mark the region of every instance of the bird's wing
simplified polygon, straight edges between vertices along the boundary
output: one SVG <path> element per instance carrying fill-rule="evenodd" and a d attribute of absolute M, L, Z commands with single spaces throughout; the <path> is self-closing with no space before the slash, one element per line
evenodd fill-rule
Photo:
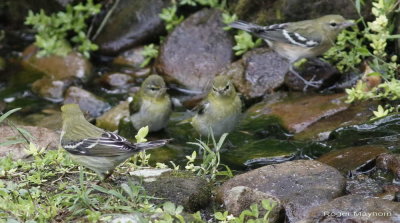
<path fill-rule="evenodd" d="M 258 31 L 257 35 L 261 36 L 261 37 L 269 40 L 287 43 L 298 46 L 305 47 L 309 48 L 318 46 L 322 41 L 322 36 L 318 36 L 314 34 L 309 32 L 313 30 L 314 27 L 307 27 L 297 26 L 296 24 L 284 23 L 282 24 L 276 24 L 268 26 L 263 27 L 263 29 Z"/>
<path fill-rule="evenodd" d="M 61 141 L 61 146 L 69 152 L 76 155 L 99 156 L 118 156 L 127 153 L 135 152 L 141 150 L 137 146 L 131 143 L 126 139 L 114 133 L 108 132 L 104 132 L 101 137 L 95 138 L 88 138 L 76 141 Z"/>
<path fill-rule="evenodd" d="M 138 93 L 134 95 L 133 99 L 130 103 L 129 105 L 129 109 L 130 115 L 134 114 L 138 112 L 139 112 L 142 102 L 142 98 L 140 97 L 139 93 Z"/>

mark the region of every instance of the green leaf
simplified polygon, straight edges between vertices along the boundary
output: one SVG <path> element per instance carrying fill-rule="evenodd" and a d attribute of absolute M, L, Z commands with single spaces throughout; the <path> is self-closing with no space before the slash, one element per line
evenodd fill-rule
<path fill-rule="evenodd" d="M 17 108 L 10 110 L 4 114 L 0 116 L 0 123 L 4 120 L 9 116 L 17 111 L 21 109 L 22 108 Z"/>

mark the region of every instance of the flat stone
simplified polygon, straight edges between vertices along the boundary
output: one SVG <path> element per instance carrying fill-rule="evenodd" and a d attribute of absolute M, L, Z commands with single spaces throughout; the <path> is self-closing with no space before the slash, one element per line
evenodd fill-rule
<path fill-rule="evenodd" d="M 321 95 L 295 95 L 287 98 L 282 101 L 275 103 L 263 102 L 253 105 L 246 113 L 253 116 L 270 115 L 280 118 L 284 127 L 291 132 L 296 133 L 302 132 L 308 127 L 322 119 L 328 117 L 345 110 L 350 106 L 346 103 L 344 101 L 346 94 L 341 94 Z"/>
<path fill-rule="evenodd" d="M 338 150 L 334 150 L 321 156 L 317 160 L 330 166 L 334 167 L 344 174 L 350 171 L 355 170 L 370 161 L 376 159 L 376 157 L 383 153 L 387 153 L 388 151 L 384 146 L 374 145 L 366 145 L 364 146 L 352 147 Z"/>

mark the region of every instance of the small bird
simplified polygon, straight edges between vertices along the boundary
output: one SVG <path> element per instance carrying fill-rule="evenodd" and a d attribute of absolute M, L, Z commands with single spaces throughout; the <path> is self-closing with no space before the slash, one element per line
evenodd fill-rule
<path fill-rule="evenodd" d="M 123 137 L 111 132 L 106 131 L 93 125 L 86 120 L 82 112 L 77 104 L 66 104 L 61 107 L 62 115 L 62 130 L 60 138 L 60 144 L 71 156 L 76 162 L 96 172 L 102 180 L 103 180 L 110 176 L 115 168 L 117 166 L 136 153 L 141 151 L 158 147 L 165 145 L 170 140 L 159 140 L 142 143 L 132 143 Z"/>
<path fill-rule="evenodd" d="M 130 118 L 132 123 L 135 129 L 139 129 L 148 125 L 149 131 L 154 132 L 158 131 L 166 127 L 168 121 L 172 111 L 172 105 L 171 100 L 169 96 L 166 91 L 167 90 L 166 85 L 162 77 L 158 75 L 151 75 L 146 78 L 142 84 L 139 92 L 135 95 L 133 101 L 129 104 Z"/>
<path fill-rule="evenodd" d="M 230 24 L 231 27 L 249 32 L 260 38 L 264 39 L 271 48 L 281 56 L 287 59 L 290 63 L 289 70 L 305 83 L 305 87 L 310 86 L 318 88 L 322 81 L 313 81 L 314 77 L 309 81 L 306 80 L 295 71 L 292 64 L 303 58 L 314 58 L 324 53 L 333 46 L 340 31 L 355 24 L 354 22 L 345 19 L 340 15 L 327 15 L 316 19 L 265 26 L 261 26 L 238 20 Z"/>
<path fill-rule="evenodd" d="M 231 80 L 227 76 L 221 75 L 223 76 L 217 76 L 213 81 L 211 90 L 206 99 L 199 104 L 197 114 L 192 118 L 191 123 L 195 130 L 202 136 L 210 136 L 210 128 L 214 136 L 218 137 L 225 133 L 231 132 L 235 127 L 241 115 L 242 107 L 242 102 L 233 85 Z"/>

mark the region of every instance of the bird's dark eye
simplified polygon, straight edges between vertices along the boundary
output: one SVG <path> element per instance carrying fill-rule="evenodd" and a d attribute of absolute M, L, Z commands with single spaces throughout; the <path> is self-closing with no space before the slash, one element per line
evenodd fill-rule
<path fill-rule="evenodd" d="M 211 89 L 216 92 L 219 91 L 214 87 Z"/>
<path fill-rule="evenodd" d="M 337 24 L 336 22 L 332 22 L 331 21 L 330 26 L 334 28 L 335 26 L 336 28 Z"/>
<path fill-rule="evenodd" d="M 224 89 L 224 91 L 225 91 L 229 90 L 230 86 L 231 85 L 227 85 Z"/>
<path fill-rule="evenodd" d="M 149 86 L 148 90 L 149 89 L 152 91 L 157 91 L 161 88 L 154 86 Z"/>

